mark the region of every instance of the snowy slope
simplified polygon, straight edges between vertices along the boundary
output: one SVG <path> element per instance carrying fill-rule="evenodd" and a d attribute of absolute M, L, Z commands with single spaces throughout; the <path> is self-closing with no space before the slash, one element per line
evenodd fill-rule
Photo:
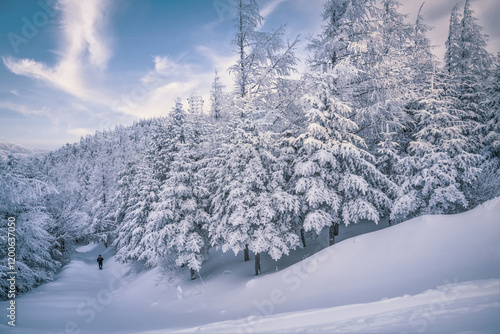
<path fill-rule="evenodd" d="M 366 332 L 370 333 L 383 332 L 419 332 L 446 333 L 469 332 L 497 333 L 500 327 L 499 310 L 499 298 L 500 281 L 496 279 L 460 283 L 444 285 L 433 290 L 429 290 L 414 296 L 406 295 L 376 302 L 294 312 L 264 316 L 266 310 L 270 310 L 269 304 L 262 308 L 263 312 L 244 319 L 216 323 L 198 327 L 174 331 L 176 333 L 247 333 L 260 332 L 271 333 L 275 332 L 288 333 L 302 332 L 307 333 L 355 333 Z M 145 332 L 143 334 L 157 334 L 166 332 L 161 330 Z"/>
<path fill-rule="evenodd" d="M 287 265 L 319 250 L 321 245 L 312 243 L 278 263 L 280 271 L 272 271 L 276 264 L 264 258 L 263 276 L 255 278 L 251 275 L 253 263 L 243 263 L 240 256 L 212 250 L 211 259 L 203 267 L 201 280 L 189 281 L 187 271 L 177 287 L 167 285 L 157 269 L 138 274 L 129 273 L 128 267 L 114 262 L 112 251 L 96 245 L 83 246 L 69 265 L 51 282 L 18 299 L 18 325 L 14 330 L 1 323 L 0 332 L 5 333 L 90 333 L 161 333 L 174 331 L 187 332 L 387 332 L 443 332 L 474 331 L 495 333 L 500 326 L 500 197 L 475 209 L 460 215 L 422 217 L 388 228 L 344 240 L 284 269 Z M 99 253 L 105 258 L 104 271 L 97 270 L 96 258 Z M 341 233 L 352 234 L 348 228 L 341 229 Z M 1 303 L 0 308 L 5 309 L 6 303 Z"/>
<path fill-rule="evenodd" d="M 23 146 L 16 144 L 3 141 L 0 141 L 0 160 L 6 160 L 9 155 L 12 155 L 19 158 L 20 157 L 24 157 L 29 155 L 39 153 L 44 151 L 40 150 Z"/>

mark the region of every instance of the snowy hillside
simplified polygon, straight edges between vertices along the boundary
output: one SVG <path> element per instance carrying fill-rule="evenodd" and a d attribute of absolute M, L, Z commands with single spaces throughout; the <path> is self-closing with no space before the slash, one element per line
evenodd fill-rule
<path fill-rule="evenodd" d="M 26 156 L 37 153 L 41 152 L 41 150 L 36 149 L 23 146 L 16 144 L 3 141 L 0 141 L 0 160 L 6 160 L 9 155 L 12 155 L 17 157 Z"/>
<path fill-rule="evenodd" d="M 169 332 L 307 332 L 476 332 L 495 333 L 500 327 L 500 242 L 500 198 L 496 198 L 466 213 L 447 216 L 424 216 L 384 229 L 346 239 L 313 255 L 323 245 L 325 236 L 276 263 L 269 258 L 263 258 L 263 275 L 257 278 L 252 277 L 252 263 L 242 262 L 242 257 L 212 249 L 210 258 L 201 271 L 201 278 L 190 282 L 188 268 L 182 269 L 182 278 L 173 286 L 167 282 L 167 276 L 157 269 L 137 274 L 127 266 L 114 262 L 112 250 L 93 244 L 80 247 L 72 261 L 52 282 L 27 293 L 16 300 L 18 320 L 15 330 L 0 324 L 1 333 L 61 333 L 65 332 L 98 333 L 144 333 L 153 334 Z M 341 228 L 340 236 L 354 233 L 367 225 L 362 224 Z M 98 271 L 95 259 L 99 253 L 105 258 L 104 270 Z M 270 270 L 278 264 L 279 271 Z"/>

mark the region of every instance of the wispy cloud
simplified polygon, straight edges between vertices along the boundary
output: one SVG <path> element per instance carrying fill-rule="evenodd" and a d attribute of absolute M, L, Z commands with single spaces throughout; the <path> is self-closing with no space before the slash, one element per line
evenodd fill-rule
<path fill-rule="evenodd" d="M 100 68 L 105 68 L 108 60 L 111 56 L 111 50 L 109 49 L 108 42 L 104 34 L 106 14 L 109 7 L 109 0 L 59 0 L 60 9 L 63 13 L 62 27 L 65 39 L 65 47 L 64 62 L 78 63 L 84 53 L 88 53 L 87 59 L 91 65 Z"/>
<path fill-rule="evenodd" d="M 193 70 L 191 65 L 182 61 L 182 56 L 177 59 L 174 59 L 168 56 L 160 56 L 158 55 L 153 57 L 154 69 L 150 71 L 144 76 L 140 80 L 145 84 L 155 84 L 157 85 L 164 81 L 169 80 L 176 80 L 180 79 L 184 76 L 189 75 Z"/>
<path fill-rule="evenodd" d="M 16 112 L 25 115 L 30 115 L 45 116 L 49 115 L 47 109 L 44 107 L 40 109 L 36 109 L 23 105 L 10 102 L 6 101 L 2 102 L 0 102 L 0 109 L 4 109 Z"/>
<path fill-rule="evenodd" d="M 265 5 L 260 11 L 261 16 L 262 16 L 267 19 L 277 8 L 280 4 L 286 1 L 287 0 L 273 0 Z"/>
<path fill-rule="evenodd" d="M 85 99 L 91 95 L 89 90 L 86 86 L 82 77 L 82 68 L 76 64 L 66 61 L 60 64 L 56 68 L 51 68 L 42 63 L 36 61 L 32 59 L 18 59 L 10 57 L 2 57 L 3 61 L 5 65 L 12 73 L 25 76 L 44 81 L 65 92 L 80 98 Z"/>
<path fill-rule="evenodd" d="M 59 52 L 60 60 L 54 67 L 50 67 L 45 64 L 32 59 L 19 59 L 11 57 L 3 57 L 4 65 L 13 73 L 44 81 L 65 92 L 84 100 L 96 99 L 96 93 L 91 84 L 87 83 L 89 73 L 105 69 L 111 54 L 108 41 L 105 36 L 106 14 L 110 4 L 110 0 L 59 0 L 57 8 L 62 14 L 61 26 L 63 41 Z"/>
<path fill-rule="evenodd" d="M 136 84 L 114 104 L 113 109 L 122 113 L 140 118 L 161 116 L 169 113 L 177 98 L 181 98 L 187 111 L 188 106 L 186 100 L 195 90 L 204 100 L 204 111 L 208 111 L 210 107 L 210 90 L 214 77 L 214 72 L 216 68 L 228 91 L 232 89 L 232 79 L 227 70 L 236 60 L 237 55 L 231 52 L 222 53 L 215 47 L 198 45 L 195 49 L 195 54 L 191 53 L 190 57 L 203 59 L 203 66 L 197 63 L 190 62 L 188 57 L 182 55 L 175 58 L 164 55 L 158 55 L 153 57 L 154 68 L 146 72 L 138 79 Z"/>
<path fill-rule="evenodd" d="M 84 128 L 69 128 L 71 129 L 67 129 L 66 132 L 71 135 L 79 137 L 84 137 L 87 135 L 91 135 L 95 132 L 90 129 Z"/>
<path fill-rule="evenodd" d="M 154 68 L 143 75 L 135 86 L 130 89 L 128 93 L 124 94 L 119 101 L 115 104 L 113 109 L 120 112 L 140 118 L 164 115 L 168 114 L 177 97 L 187 97 L 202 81 L 204 85 L 207 78 L 206 74 L 201 73 L 190 64 L 182 61 L 182 57 L 179 59 L 173 59 L 167 56 L 153 56 Z"/>

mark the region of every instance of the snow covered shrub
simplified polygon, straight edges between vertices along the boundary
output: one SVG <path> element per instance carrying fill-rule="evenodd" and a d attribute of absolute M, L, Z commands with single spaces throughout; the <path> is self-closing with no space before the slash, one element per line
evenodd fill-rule
<path fill-rule="evenodd" d="M 55 222 L 46 211 L 40 200 L 43 195 L 54 191 L 47 184 L 34 178 L 23 162 L 13 159 L 6 161 L 0 161 L 0 245 L 0 299 L 6 299 L 8 289 L 7 272 L 16 272 L 16 288 L 18 292 L 24 292 L 43 283 L 52 279 L 54 274 L 60 269 L 61 263 L 54 259 L 52 252 L 55 248 L 56 240 L 48 231 L 49 227 Z M 7 259 L 9 255 L 9 244 L 15 244 L 15 256 L 9 256 L 15 259 L 15 263 L 10 266 Z M 13 223 L 9 230 L 8 217 Z"/>

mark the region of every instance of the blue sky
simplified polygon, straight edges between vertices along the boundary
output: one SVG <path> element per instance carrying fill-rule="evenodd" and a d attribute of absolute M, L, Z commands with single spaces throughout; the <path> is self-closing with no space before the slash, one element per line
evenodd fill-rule
<path fill-rule="evenodd" d="M 209 109 L 208 97 L 215 67 L 219 71 L 228 89 L 232 89 L 232 81 L 226 70 L 235 60 L 232 46 L 233 24 L 228 0 L 0 0 L 0 140 L 40 148 L 52 149 L 79 140 L 80 136 L 119 124 L 130 125 L 134 120 L 167 114 L 177 97 L 185 99 L 195 90 L 205 97 L 205 110 Z M 290 39 L 300 33 L 302 41 L 297 52 L 300 57 L 306 57 L 307 36 L 320 31 L 323 0 L 256 0 L 266 21 L 263 30 L 271 30 L 286 22 Z M 435 28 L 430 34 L 431 41 L 438 46 L 435 51 L 440 59 L 444 51 L 443 44 L 447 34 L 449 14 L 456 0 L 426 0 L 423 11 L 425 22 Z M 500 51 L 500 3 L 496 0 L 477 0 L 472 2 L 480 23 L 490 37 L 490 52 Z M 409 14 L 409 20 L 414 21 L 420 2 L 413 0 L 399 0 L 403 5 L 400 12 Z"/>

